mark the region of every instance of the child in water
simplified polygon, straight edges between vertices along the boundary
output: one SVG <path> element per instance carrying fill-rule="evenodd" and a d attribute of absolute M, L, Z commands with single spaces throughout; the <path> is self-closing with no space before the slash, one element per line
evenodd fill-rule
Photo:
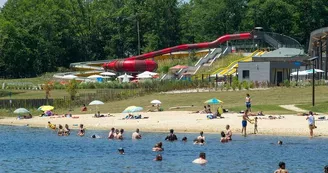
<path fill-rule="evenodd" d="M 78 134 L 78 135 L 82 137 L 83 136 L 85 135 L 85 130 L 83 124 L 80 124 L 80 128 Z"/>

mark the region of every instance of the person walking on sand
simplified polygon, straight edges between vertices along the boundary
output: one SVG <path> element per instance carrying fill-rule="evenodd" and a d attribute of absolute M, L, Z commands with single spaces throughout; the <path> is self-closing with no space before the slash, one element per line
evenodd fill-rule
<path fill-rule="evenodd" d="M 315 123 L 315 119 L 313 115 L 313 112 L 311 111 L 309 111 L 309 116 L 305 119 L 308 120 L 309 127 L 310 133 L 310 137 L 313 137 L 313 129 L 316 128 Z"/>
<path fill-rule="evenodd" d="M 245 100 L 246 108 L 250 113 L 251 111 L 251 98 L 249 94 L 247 92 Z"/>
<path fill-rule="evenodd" d="M 243 118 L 242 121 L 242 132 L 241 132 L 243 136 L 247 137 L 246 136 L 246 130 L 247 124 L 247 120 L 249 120 L 248 115 L 248 109 L 246 109 L 243 116 L 241 117 Z"/>
<path fill-rule="evenodd" d="M 279 169 L 278 169 L 273 173 L 288 173 L 288 171 L 285 167 L 285 163 L 284 162 L 280 162 L 279 165 Z"/>

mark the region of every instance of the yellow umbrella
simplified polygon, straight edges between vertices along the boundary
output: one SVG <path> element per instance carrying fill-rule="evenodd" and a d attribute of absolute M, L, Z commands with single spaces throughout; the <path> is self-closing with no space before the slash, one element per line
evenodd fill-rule
<path fill-rule="evenodd" d="M 38 110 L 43 111 L 50 111 L 54 109 L 54 107 L 49 105 L 42 105 L 44 106 L 40 106 L 38 109 Z"/>

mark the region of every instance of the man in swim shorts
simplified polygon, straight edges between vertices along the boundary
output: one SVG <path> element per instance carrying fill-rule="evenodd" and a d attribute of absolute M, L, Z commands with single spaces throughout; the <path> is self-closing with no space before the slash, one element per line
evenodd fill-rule
<path fill-rule="evenodd" d="M 243 116 L 241 117 L 243 118 L 242 121 L 242 132 L 241 132 L 243 136 L 247 137 L 246 136 L 246 131 L 247 123 L 247 119 L 249 119 L 248 116 L 248 109 L 246 109 Z"/>
<path fill-rule="evenodd" d="M 246 94 L 245 103 L 247 111 L 248 109 L 251 113 L 251 99 L 249 94 Z"/>

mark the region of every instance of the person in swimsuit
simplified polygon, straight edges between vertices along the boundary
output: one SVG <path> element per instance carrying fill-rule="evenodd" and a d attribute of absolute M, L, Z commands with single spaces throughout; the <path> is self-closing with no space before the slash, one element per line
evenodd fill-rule
<path fill-rule="evenodd" d="M 258 118 L 256 117 L 253 119 L 255 120 L 254 123 L 254 134 L 258 133 L 258 131 L 257 126 L 258 128 L 257 122 Z"/>
<path fill-rule="evenodd" d="M 206 158 L 206 154 L 203 152 L 202 151 L 199 155 L 199 158 L 195 159 L 193 162 L 193 163 L 198 164 L 206 164 L 207 162 Z"/>
<path fill-rule="evenodd" d="M 70 135 L 70 130 L 68 124 L 65 124 L 64 133 L 65 137 L 66 136 Z"/>
<path fill-rule="evenodd" d="M 279 165 L 279 169 L 278 169 L 273 173 L 288 173 L 288 171 L 285 167 L 285 163 L 284 162 L 280 162 Z"/>
<path fill-rule="evenodd" d="M 115 137 L 114 133 L 115 135 L 115 128 L 111 128 L 111 130 L 108 135 L 108 139 L 114 139 Z"/>
<path fill-rule="evenodd" d="M 187 142 L 187 137 L 183 137 L 182 140 L 183 142 Z"/>
<path fill-rule="evenodd" d="M 162 155 L 158 154 L 154 160 L 155 161 L 162 161 Z"/>
<path fill-rule="evenodd" d="M 85 130 L 83 124 L 80 124 L 80 128 L 78 132 L 78 135 L 82 137 L 83 136 L 85 135 Z"/>
<path fill-rule="evenodd" d="M 120 132 L 116 137 L 118 139 L 123 140 L 123 137 L 124 129 L 121 129 Z"/>
<path fill-rule="evenodd" d="M 62 125 L 59 125 L 58 130 L 58 136 L 64 136 L 64 130 Z"/>
<path fill-rule="evenodd" d="M 221 133 L 221 137 L 220 142 L 224 143 L 229 141 L 226 137 L 226 136 L 223 130 Z"/>
<path fill-rule="evenodd" d="M 315 119 L 313 115 L 313 112 L 311 111 L 309 111 L 309 116 L 305 119 L 308 120 L 309 127 L 310 131 L 310 137 L 313 137 L 313 129 L 315 129 L 316 128 L 315 123 Z"/>
<path fill-rule="evenodd" d="M 248 109 L 246 109 L 243 116 L 241 117 L 243 118 L 242 121 L 242 135 L 246 137 L 246 130 L 247 124 L 247 120 L 249 120 L 248 115 Z"/>
<path fill-rule="evenodd" d="M 137 130 L 132 134 L 132 139 L 141 139 L 141 136 L 139 132 L 139 129 L 135 129 Z"/>
<path fill-rule="evenodd" d="M 119 150 L 118 148 L 119 154 L 124 155 L 125 153 L 123 148 L 119 148 Z"/>
<path fill-rule="evenodd" d="M 328 166 L 327 164 L 324 168 L 324 173 L 328 173 Z"/>
<path fill-rule="evenodd" d="M 170 134 L 164 139 L 170 141 L 174 141 L 178 140 L 176 135 L 174 134 L 174 130 L 172 129 L 170 129 Z"/>
<path fill-rule="evenodd" d="M 162 142 L 160 142 L 156 144 L 155 145 L 152 149 L 152 151 L 162 151 L 165 149 L 163 148 L 162 147 Z"/>
<path fill-rule="evenodd" d="M 232 140 L 232 131 L 230 129 L 230 125 L 226 125 L 226 131 L 227 129 L 225 136 L 226 134 L 226 138 L 229 140 Z"/>
<path fill-rule="evenodd" d="M 247 92 L 245 100 L 246 108 L 250 113 L 251 111 L 251 99 L 249 94 Z"/>
<path fill-rule="evenodd" d="M 56 130 L 56 125 L 51 123 L 52 122 L 48 121 L 48 127 L 51 129 Z"/>
<path fill-rule="evenodd" d="M 205 136 L 203 135 L 203 131 L 201 131 L 200 134 L 201 135 L 197 137 L 197 140 L 199 140 L 203 139 L 205 142 Z"/>

